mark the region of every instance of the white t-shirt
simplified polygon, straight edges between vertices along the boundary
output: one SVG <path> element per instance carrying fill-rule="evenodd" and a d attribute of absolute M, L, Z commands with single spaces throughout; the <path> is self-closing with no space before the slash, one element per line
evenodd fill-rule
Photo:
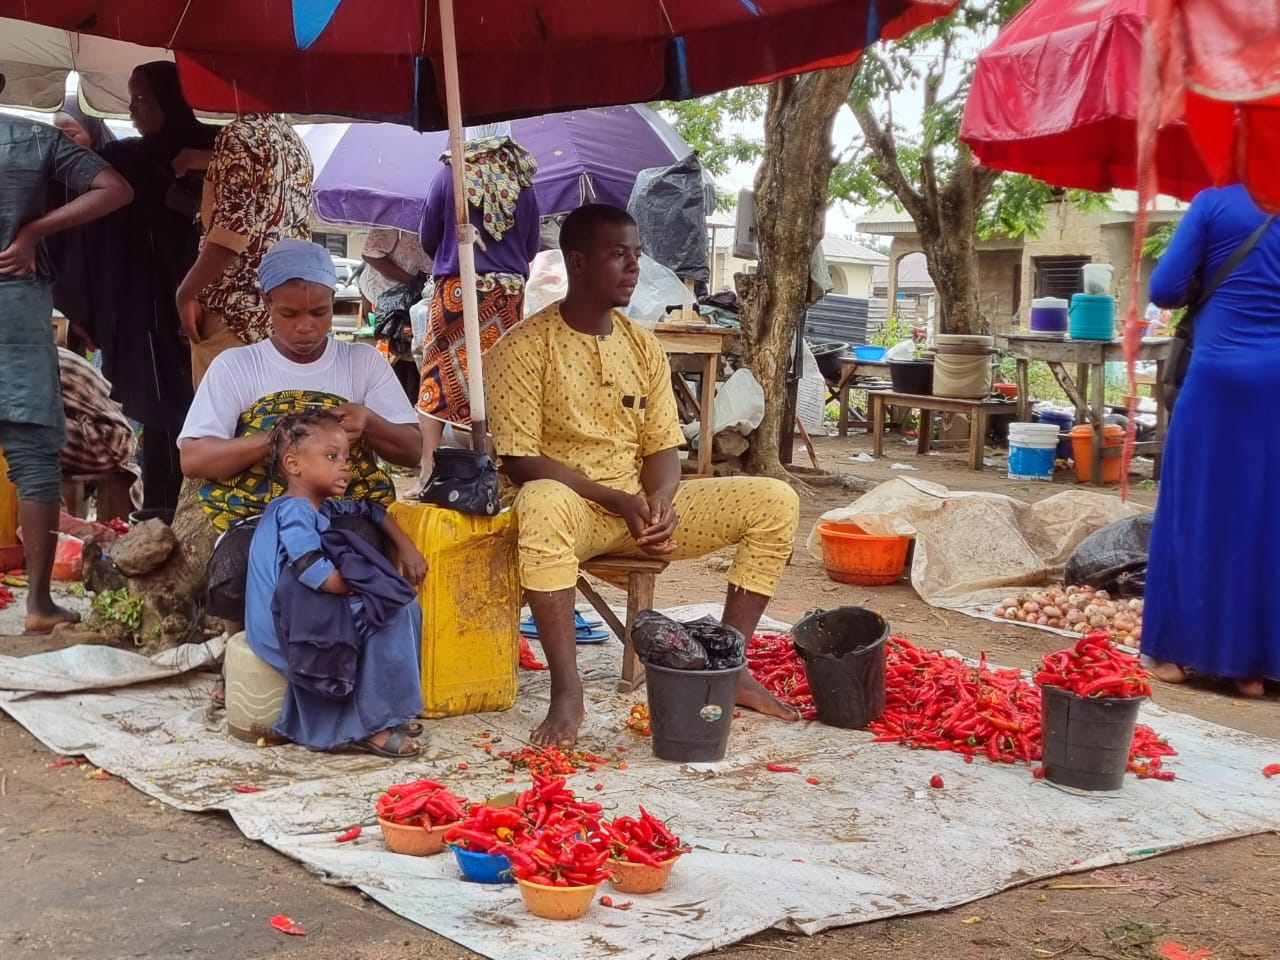
<path fill-rule="evenodd" d="M 391 423 L 417 423 L 416 414 L 386 359 L 373 347 L 330 338 L 321 359 L 301 365 L 283 357 L 270 340 L 228 350 L 215 358 L 199 386 L 177 443 L 189 438 L 235 438 L 239 417 L 257 401 L 268 394 L 293 389 L 328 392 L 365 406 Z"/>

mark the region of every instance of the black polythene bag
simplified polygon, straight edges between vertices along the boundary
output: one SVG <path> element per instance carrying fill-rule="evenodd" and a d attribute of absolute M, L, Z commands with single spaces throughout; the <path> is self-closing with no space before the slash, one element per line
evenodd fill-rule
<path fill-rule="evenodd" d="M 633 646 L 637 655 L 643 662 L 678 670 L 703 670 L 708 668 L 708 655 L 701 643 L 690 635 L 683 625 L 664 615 L 651 610 L 639 613 L 635 619 L 632 631 Z"/>
<path fill-rule="evenodd" d="M 732 669 L 742 666 L 745 661 L 746 639 L 736 628 L 724 624 L 712 617 L 705 617 L 695 621 L 684 623 L 683 628 L 706 650 L 709 670 Z"/>
<path fill-rule="evenodd" d="M 1115 593 L 1121 596 L 1142 596 L 1144 592 L 1153 514 L 1150 512 L 1112 522 L 1084 539 L 1069 558 L 1065 570 L 1065 580 L 1070 585 L 1085 585 Z"/>

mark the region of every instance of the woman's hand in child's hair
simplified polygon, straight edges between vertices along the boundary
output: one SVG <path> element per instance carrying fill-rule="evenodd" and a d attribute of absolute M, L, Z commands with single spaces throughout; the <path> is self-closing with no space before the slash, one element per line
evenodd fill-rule
<path fill-rule="evenodd" d="M 368 424 L 369 410 L 363 405 L 356 403 L 344 403 L 332 409 L 333 413 L 339 417 L 343 429 L 347 435 L 349 441 L 353 443 L 362 437 Z"/>
<path fill-rule="evenodd" d="M 416 585 L 421 583 L 426 575 L 428 567 L 425 557 L 411 542 L 398 547 L 396 565 L 400 573 L 410 582 Z"/>

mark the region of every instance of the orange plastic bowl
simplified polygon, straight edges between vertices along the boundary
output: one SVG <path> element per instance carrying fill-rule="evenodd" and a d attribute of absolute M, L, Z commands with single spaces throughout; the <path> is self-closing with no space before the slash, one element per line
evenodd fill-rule
<path fill-rule="evenodd" d="M 824 565 L 829 577 L 838 582 L 869 586 L 891 585 L 902 577 L 912 537 L 900 535 L 884 536 L 872 536 L 855 524 L 821 523 L 818 528 L 821 539 Z"/>
<path fill-rule="evenodd" d="M 568 920 L 579 919 L 587 913 L 593 903 L 599 884 L 568 887 L 556 887 L 539 884 L 517 878 L 517 882 L 523 899 L 530 912 L 539 917 L 552 920 Z"/>
<path fill-rule="evenodd" d="M 1010 399 L 1016 398 L 1018 394 L 1018 388 L 1016 384 L 997 383 L 992 386 L 995 391 L 1005 398 Z"/>
<path fill-rule="evenodd" d="M 414 856 L 428 856 L 440 853 L 445 849 L 444 834 L 456 824 L 447 824 L 427 829 L 420 825 L 410 825 L 396 824 L 379 817 L 378 822 L 386 845 L 393 852 Z"/>
<path fill-rule="evenodd" d="M 654 867 L 644 864 L 615 859 L 610 862 L 614 872 L 611 881 L 617 892 L 633 894 L 649 894 L 661 890 L 669 878 L 673 868 L 680 856 L 676 855 L 661 862 L 660 866 Z"/>

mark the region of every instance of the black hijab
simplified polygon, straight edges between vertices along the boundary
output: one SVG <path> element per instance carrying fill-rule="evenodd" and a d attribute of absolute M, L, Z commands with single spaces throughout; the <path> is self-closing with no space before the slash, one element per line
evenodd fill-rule
<path fill-rule="evenodd" d="M 69 116 L 73 119 L 83 128 L 90 139 L 90 149 L 100 151 L 109 143 L 115 141 L 116 137 L 107 126 L 103 119 L 86 114 L 80 107 L 78 94 L 66 97 L 60 112 Z"/>
<path fill-rule="evenodd" d="M 138 65 L 133 72 L 147 81 L 152 94 L 164 117 L 165 122 L 161 132 L 143 138 L 149 149 L 167 164 L 184 148 L 211 149 L 217 133 L 217 128 L 199 122 L 183 94 L 176 63 L 162 59 Z"/>

